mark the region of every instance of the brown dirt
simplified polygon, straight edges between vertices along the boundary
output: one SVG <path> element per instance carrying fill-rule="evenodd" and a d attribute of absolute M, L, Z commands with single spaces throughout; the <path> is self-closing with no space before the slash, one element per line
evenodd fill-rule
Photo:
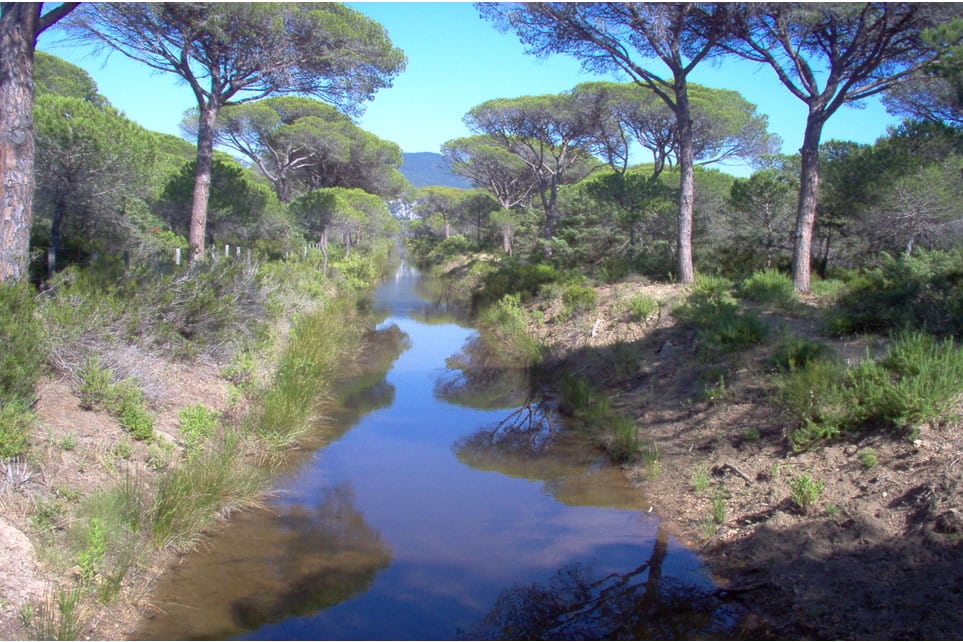
<path fill-rule="evenodd" d="M 694 356 L 696 336 L 674 322 L 669 310 L 686 293 L 681 286 L 624 283 L 598 288 L 599 302 L 594 312 L 567 319 L 558 302 L 538 306 L 542 320 L 534 328 L 563 367 L 581 373 L 612 398 L 613 405 L 636 419 L 643 439 L 658 450 L 658 464 L 626 466 L 626 473 L 683 541 L 701 552 L 726 594 L 762 618 L 748 633 L 753 637 L 837 639 L 963 639 L 963 436 L 960 423 L 941 427 L 921 426 L 915 441 L 882 436 L 831 445 L 798 455 L 787 446 L 785 421 L 769 402 L 773 389 L 766 362 L 769 352 L 763 348 L 742 355 L 711 394 L 705 392 L 720 376 Z M 800 313 L 766 315 L 775 333 L 790 331 L 828 343 L 850 362 L 883 346 L 864 340 L 835 341 L 819 334 L 819 308 L 811 300 Z M 826 486 L 818 505 L 804 514 L 791 499 L 790 481 L 805 473 Z M 625 315 L 623 302 L 634 294 L 645 294 L 663 302 L 659 313 L 645 322 L 630 322 Z M 856 455 L 861 448 L 875 448 L 879 464 L 867 470 Z M 720 525 L 712 519 L 713 497 L 725 497 L 725 519 Z M 699 469 L 708 472 L 709 488 L 697 494 L 693 479 Z"/>
<path fill-rule="evenodd" d="M 0 607 L 0 639 L 30 639 L 30 633 L 21 625 L 20 609 L 44 603 L 61 590 L 75 586 L 78 569 L 66 558 L 62 547 L 72 508 L 86 496 L 123 480 L 127 476 L 148 487 L 153 487 L 157 466 L 148 464 L 151 453 L 147 444 L 133 439 L 107 413 L 83 410 L 69 380 L 47 378 L 39 383 L 35 410 L 38 417 L 25 467 L 30 479 L 14 488 L 0 479 Z M 156 439 L 175 442 L 169 457 L 177 457 L 178 413 L 182 407 L 199 403 L 218 411 L 243 412 L 239 407 L 228 408 L 228 382 L 220 377 L 213 366 L 197 362 L 189 367 L 139 353 L 137 361 L 144 388 L 161 392 L 153 405 Z M 149 595 L 149 588 L 175 556 L 173 552 L 152 550 L 143 551 L 134 569 L 124 581 L 120 597 L 105 605 L 86 600 L 82 607 L 83 639 L 124 639 L 132 630 Z M 40 505 L 58 504 L 64 509 L 48 529 L 38 528 L 35 517 Z M 130 454 L 117 451 L 118 444 L 126 444 Z"/>

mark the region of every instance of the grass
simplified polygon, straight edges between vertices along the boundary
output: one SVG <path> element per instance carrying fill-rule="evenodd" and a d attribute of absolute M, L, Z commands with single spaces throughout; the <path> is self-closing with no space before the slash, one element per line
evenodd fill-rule
<path fill-rule="evenodd" d="M 179 412 L 179 427 L 185 450 L 191 456 L 196 455 L 207 441 L 213 436 L 219 422 L 220 413 L 209 409 L 200 403 L 182 408 Z"/>
<path fill-rule="evenodd" d="M 762 271 L 756 272 L 743 282 L 738 290 L 741 297 L 768 306 L 784 310 L 790 309 L 797 301 L 794 286 L 790 277 L 777 270 L 769 269 Z"/>
<path fill-rule="evenodd" d="M 709 471 L 705 465 L 701 465 L 695 469 L 692 473 L 691 479 L 694 492 L 700 495 L 704 493 L 709 487 Z"/>
<path fill-rule="evenodd" d="M 658 300 L 643 294 L 637 294 L 628 298 L 625 303 L 626 314 L 631 322 L 644 322 L 656 312 L 657 312 L 660 306 Z"/>
<path fill-rule="evenodd" d="M 43 601 L 35 605 L 25 605 L 20 612 L 21 623 L 28 632 L 28 638 L 38 640 L 74 640 L 81 639 L 85 626 L 81 607 L 82 589 L 78 587 L 68 591 L 61 589 L 47 592 Z"/>
<path fill-rule="evenodd" d="M 160 481 L 149 513 L 151 538 L 155 546 L 161 548 L 170 545 L 184 549 L 194 545 L 199 533 L 214 526 L 220 519 L 237 510 L 259 505 L 265 477 L 259 470 L 244 464 L 240 436 L 235 432 L 228 432 L 216 448 L 185 461 L 180 467 L 167 471 Z"/>
<path fill-rule="evenodd" d="M 857 453 L 857 457 L 860 463 L 865 470 L 870 470 L 878 465 L 878 457 L 875 449 L 868 447 L 860 449 Z"/>

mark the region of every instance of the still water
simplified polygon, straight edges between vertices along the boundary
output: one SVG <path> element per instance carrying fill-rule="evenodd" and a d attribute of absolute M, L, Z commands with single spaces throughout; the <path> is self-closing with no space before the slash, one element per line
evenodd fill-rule
<path fill-rule="evenodd" d="M 708 596 L 712 587 L 698 558 L 667 535 L 638 492 L 587 448 L 558 441 L 540 448 L 519 447 L 517 440 L 497 441 L 491 431 L 529 396 L 523 373 L 508 372 L 489 383 L 498 393 L 457 390 L 461 373 L 446 367 L 465 360 L 476 333 L 423 299 L 419 273 L 404 265 L 376 291 L 375 307 L 384 317 L 373 334 L 371 362 L 384 364 L 335 414 L 342 427 L 279 481 L 268 510 L 242 513 L 204 548 L 189 555 L 163 579 L 151 598 L 160 613 L 144 621 L 138 637 L 148 639 L 452 639 L 456 638 L 565 639 L 723 636 L 735 616 Z"/>

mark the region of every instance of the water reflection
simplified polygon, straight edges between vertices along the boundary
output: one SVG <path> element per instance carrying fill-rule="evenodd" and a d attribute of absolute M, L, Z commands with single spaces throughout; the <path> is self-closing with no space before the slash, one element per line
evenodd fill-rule
<path fill-rule="evenodd" d="M 446 359 L 445 365 L 448 370 L 439 377 L 435 386 L 436 397 L 449 403 L 485 410 L 515 408 L 524 403 L 529 395 L 529 374 L 525 368 L 507 367 L 489 351 L 488 345 L 476 336 L 467 341 L 459 352 Z"/>
<path fill-rule="evenodd" d="M 354 493 L 349 485 L 343 484 L 326 490 L 310 504 L 292 504 L 272 519 L 258 519 L 256 514 L 244 514 L 218 540 L 216 549 L 200 550 L 190 556 L 190 564 L 172 569 L 164 590 L 157 591 L 154 604 L 165 613 L 136 637 L 154 639 L 224 638 L 289 616 L 313 613 L 368 590 L 378 572 L 390 565 L 391 553 L 378 532 L 372 529 L 355 505 Z M 205 596 L 202 609 L 182 603 L 179 587 L 189 586 L 192 594 Z"/>
<path fill-rule="evenodd" d="M 478 625 L 459 631 L 461 639 L 526 640 L 587 640 L 614 639 L 623 640 L 721 638 L 730 635 L 735 613 L 723 605 L 705 588 L 685 584 L 663 573 L 669 548 L 669 535 L 665 528 L 659 526 L 649 559 L 631 571 L 597 574 L 589 567 L 579 564 L 568 565 L 557 571 L 548 582 L 517 585 L 499 595 L 490 611 Z"/>

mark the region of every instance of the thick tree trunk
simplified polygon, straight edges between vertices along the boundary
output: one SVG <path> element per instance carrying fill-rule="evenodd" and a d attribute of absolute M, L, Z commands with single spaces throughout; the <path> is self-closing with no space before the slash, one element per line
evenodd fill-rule
<path fill-rule="evenodd" d="M 810 291 L 811 272 L 812 238 L 817 206 L 819 175 L 819 162 L 818 147 L 822 129 L 825 119 L 817 113 L 811 112 L 807 120 L 803 145 L 800 151 L 801 159 L 800 189 L 798 202 L 792 265 L 792 275 L 796 290 L 805 293 Z"/>
<path fill-rule="evenodd" d="M 511 258 L 513 250 L 512 245 L 512 230 L 510 226 L 506 225 L 502 227 L 502 239 L 503 249 L 506 254 Z"/>
<path fill-rule="evenodd" d="M 0 21 L 0 282 L 12 282 L 24 279 L 28 275 L 29 241 L 34 183 L 33 163 L 34 157 L 33 126 L 33 54 L 40 16 L 41 3 L 3 3 Z"/>
<path fill-rule="evenodd" d="M 208 103 L 201 107 L 198 121 L 197 156 L 195 176 L 195 182 L 189 232 L 189 240 L 192 262 L 202 259 L 205 247 L 206 223 L 211 181 L 214 138 L 214 124 L 217 116 L 218 108 Z"/>
<path fill-rule="evenodd" d="M 694 206 L 694 169 L 692 125 L 686 85 L 683 79 L 676 82 L 676 104 L 675 109 L 677 121 L 679 146 L 678 156 L 680 175 L 680 189 L 677 222 L 677 243 L 678 277 L 680 283 L 692 283 L 695 277 L 693 264 L 692 247 L 693 214 Z"/>

